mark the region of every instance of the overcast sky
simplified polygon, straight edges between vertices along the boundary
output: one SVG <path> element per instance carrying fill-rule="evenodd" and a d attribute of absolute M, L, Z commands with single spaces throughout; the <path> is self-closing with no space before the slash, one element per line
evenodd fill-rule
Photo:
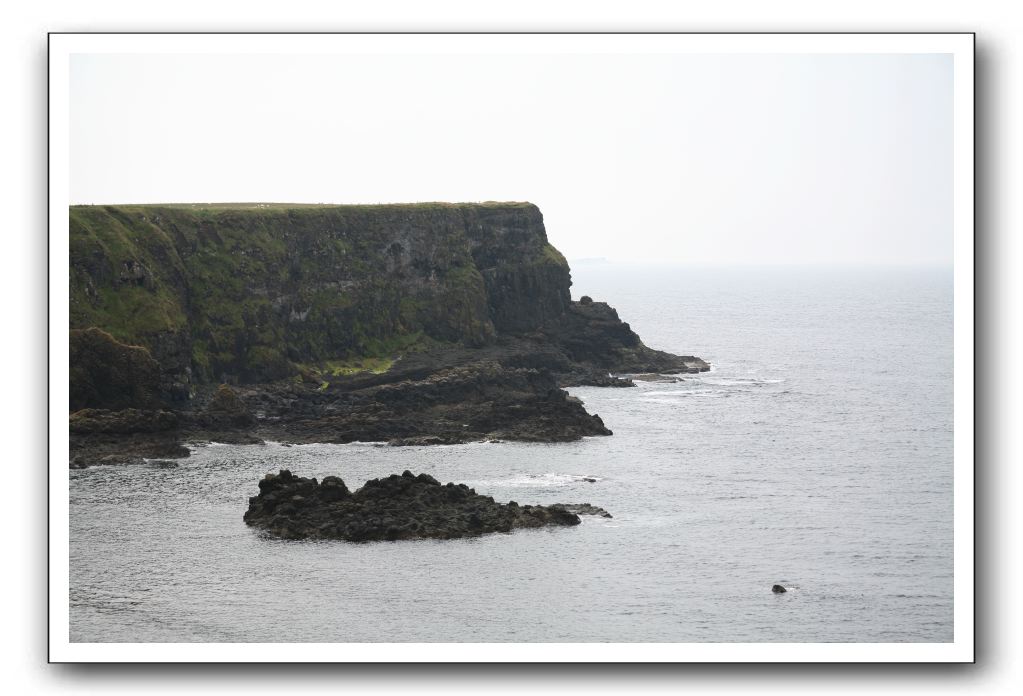
<path fill-rule="evenodd" d="M 571 259 L 587 257 L 703 263 L 951 263 L 953 256 L 952 56 L 946 55 L 484 55 L 480 56 L 92 55 L 71 56 L 71 203 L 115 203 L 254 201 L 349 203 L 437 201 L 528 200 L 541 206 L 551 241 Z"/>

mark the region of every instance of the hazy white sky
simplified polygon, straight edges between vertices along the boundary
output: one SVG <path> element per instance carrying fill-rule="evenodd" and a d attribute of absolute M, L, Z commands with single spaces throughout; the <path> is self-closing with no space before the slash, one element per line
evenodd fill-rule
<path fill-rule="evenodd" d="M 376 202 L 528 200 L 540 205 L 551 241 L 568 256 L 700 263 L 951 263 L 953 256 L 953 88 L 951 55 L 305 55 L 77 55 L 71 58 L 71 203 L 262 201 L 353 203 Z"/>

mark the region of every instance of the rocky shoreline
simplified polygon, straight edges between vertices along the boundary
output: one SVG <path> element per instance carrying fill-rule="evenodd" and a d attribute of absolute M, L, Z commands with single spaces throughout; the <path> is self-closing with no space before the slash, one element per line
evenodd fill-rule
<path fill-rule="evenodd" d="M 452 345 L 403 354 L 384 372 L 331 376 L 329 382 L 316 377 L 259 383 L 199 387 L 188 402 L 130 398 L 137 393 L 159 394 L 158 384 L 130 383 L 132 394 L 112 393 L 111 404 L 140 403 L 141 407 L 117 408 L 88 407 L 70 413 L 70 468 L 129 463 L 155 458 L 177 458 L 189 455 L 186 443 L 213 441 L 249 445 L 269 440 L 293 443 L 381 442 L 397 446 L 447 444 L 483 441 L 563 442 L 612 434 L 598 414 L 588 414 L 581 401 L 569 395 L 562 387 L 581 386 L 631 387 L 635 384 L 612 368 L 626 368 L 645 377 L 651 373 L 676 375 L 706 371 L 710 366 L 693 356 L 676 356 L 647 348 L 637 341 L 623 348 L 618 335 L 635 336 L 606 304 L 574 302 L 592 317 L 596 305 L 605 323 L 591 321 L 528 337 L 509 337 L 479 348 Z M 103 370 L 118 369 L 108 356 L 126 354 L 139 361 L 139 354 L 121 349 L 112 337 L 92 329 L 81 334 L 107 358 L 88 380 L 103 382 Z"/>
<path fill-rule="evenodd" d="M 579 513 L 611 517 L 605 510 L 587 504 L 525 505 L 510 500 L 507 504 L 496 503 L 492 497 L 480 495 L 464 484 L 444 484 L 425 474 L 414 475 L 407 470 L 401 474 L 368 481 L 357 491 L 351 492 L 340 477 L 328 476 L 321 480 L 296 476 L 286 469 L 269 475 L 259 482 L 259 494 L 250 498 L 243 521 L 278 538 L 297 540 L 341 540 L 353 542 L 464 538 L 499 532 L 507 533 L 516 529 L 579 525 Z"/>

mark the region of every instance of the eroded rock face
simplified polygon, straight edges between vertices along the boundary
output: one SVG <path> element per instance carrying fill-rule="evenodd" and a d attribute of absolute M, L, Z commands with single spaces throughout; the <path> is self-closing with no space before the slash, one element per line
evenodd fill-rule
<path fill-rule="evenodd" d="M 353 494 L 339 477 L 329 476 L 319 482 L 314 478 L 298 477 L 283 469 L 279 474 L 268 474 L 259 484 L 260 494 L 251 498 L 244 519 L 246 523 L 284 539 L 335 539 L 355 542 L 430 538 L 451 539 L 524 528 L 578 525 L 580 517 L 561 506 L 538 506 L 496 503 L 492 497 L 480 495 L 464 484 L 443 484 L 427 474 L 414 475 L 410 472 L 369 481 Z"/>
<path fill-rule="evenodd" d="M 72 412 L 87 408 L 95 408 L 117 410 L 132 408 L 149 408 L 157 405 L 161 380 L 160 366 L 145 347 L 123 344 L 106 332 L 94 327 L 86 330 L 74 330 L 69 331 L 70 363 L 70 408 Z"/>
<path fill-rule="evenodd" d="M 572 302 L 558 321 L 548 324 L 544 329 L 545 335 L 550 342 L 563 350 L 571 362 L 588 367 L 596 373 L 611 371 L 618 373 L 695 373 L 709 370 L 709 365 L 699 358 L 692 356 L 679 356 L 647 347 L 629 325 L 620 319 L 616 310 L 605 302 L 598 302 L 586 297 L 578 302 Z M 579 384 L 589 384 L 581 380 Z M 598 381 L 597 386 L 605 386 Z"/>

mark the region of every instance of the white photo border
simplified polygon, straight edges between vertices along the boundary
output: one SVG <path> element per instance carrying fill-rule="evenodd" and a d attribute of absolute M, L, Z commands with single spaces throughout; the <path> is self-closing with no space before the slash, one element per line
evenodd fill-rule
<path fill-rule="evenodd" d="M 975 622 L 974 489 L 974 223 L 974 100 L 974 33 L 512 33 L 53 33 L 49 35 L 49 199 L 49 388 L 48 629 L 50 662 L 189 663 L 375 662 L 540 663 L 666 663 L 908 663 L 973 662 Z M 67 484 L 69 350 L 65 336 L 69 325 L 68 218 L 70 161 L 69 60 L 75 53 L 160 54 L 226 54 L 249 53 L 300 54 L 463 54 L 681 53 L 858 54 L 935 53 L 952 54 L 954 65 L 954 635 L 951 643 L 226 643 L 71 643 L 69 616 L 69 488 Z"/>

